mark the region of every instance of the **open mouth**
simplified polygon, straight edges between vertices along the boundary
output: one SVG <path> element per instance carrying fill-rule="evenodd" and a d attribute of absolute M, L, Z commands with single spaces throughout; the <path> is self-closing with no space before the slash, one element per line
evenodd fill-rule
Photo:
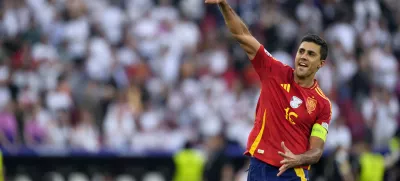
<path fill-rule="evenodd" d="M 301 61 L 298 65 L 301 67 L 308 67 L 308 65 L 302 62 Z"/>

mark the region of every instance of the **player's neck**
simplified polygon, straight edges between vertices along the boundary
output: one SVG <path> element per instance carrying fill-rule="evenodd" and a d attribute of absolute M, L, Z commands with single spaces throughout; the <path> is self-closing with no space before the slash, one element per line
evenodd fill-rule
<path fill-rule="evenodd" d="M 294 77 L 294 81 L 300 86 L 306 88 L 310 88 L 314 85 L 315 81 L 314 83 L 314 78 L 315 77 L 311 76 L 304 78 L 299 78 L 299 77 L 295 75 Z"/>

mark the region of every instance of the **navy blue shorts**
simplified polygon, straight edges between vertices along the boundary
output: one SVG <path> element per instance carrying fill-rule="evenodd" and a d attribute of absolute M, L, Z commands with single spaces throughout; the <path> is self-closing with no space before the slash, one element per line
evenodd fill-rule
<path fill-rule="evenodd" d="M 248 173 L 247 181 L 307 181 L 309 180 L 308 175 L 308 170 L 301 168 L 294 168 L 286 170 L 282 175 L 278 177 L 277 175 L 279 172 L 279 168 L 268 164 L 257 159 L 253 157 L 251 157 Z"/>

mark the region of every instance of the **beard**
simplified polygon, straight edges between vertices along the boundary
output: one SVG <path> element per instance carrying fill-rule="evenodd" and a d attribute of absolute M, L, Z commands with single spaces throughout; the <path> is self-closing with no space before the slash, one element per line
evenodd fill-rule
<path fill-rule="evenodd" d="M 295 75 L 300 79 L 305 79 L 313 75 L 314 72 L 313 72 L 311 67 L 296 67 L 295 71 Z"/>

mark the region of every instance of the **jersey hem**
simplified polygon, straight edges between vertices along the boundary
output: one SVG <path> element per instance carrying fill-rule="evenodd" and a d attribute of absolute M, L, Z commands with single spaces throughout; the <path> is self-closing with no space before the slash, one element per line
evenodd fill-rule
<path fill-rule="evenodd" d="M 266 159 L 262 157 L 257 155 L 258 154 L 251 155 L 247 149 L 243 154 L 246 156 L 253 157 L 265 163 L 266 164 L 268 164 L 275 167 L 279 167 L 278 168 L 282 166 L 282 164 L 274 162 L 274 161 Z M 296 167 L 297 168 L 302 168 L 308 170 L 310 170 L 310 165 L 306 165 L 308 166 L 304 166 Z"/>

